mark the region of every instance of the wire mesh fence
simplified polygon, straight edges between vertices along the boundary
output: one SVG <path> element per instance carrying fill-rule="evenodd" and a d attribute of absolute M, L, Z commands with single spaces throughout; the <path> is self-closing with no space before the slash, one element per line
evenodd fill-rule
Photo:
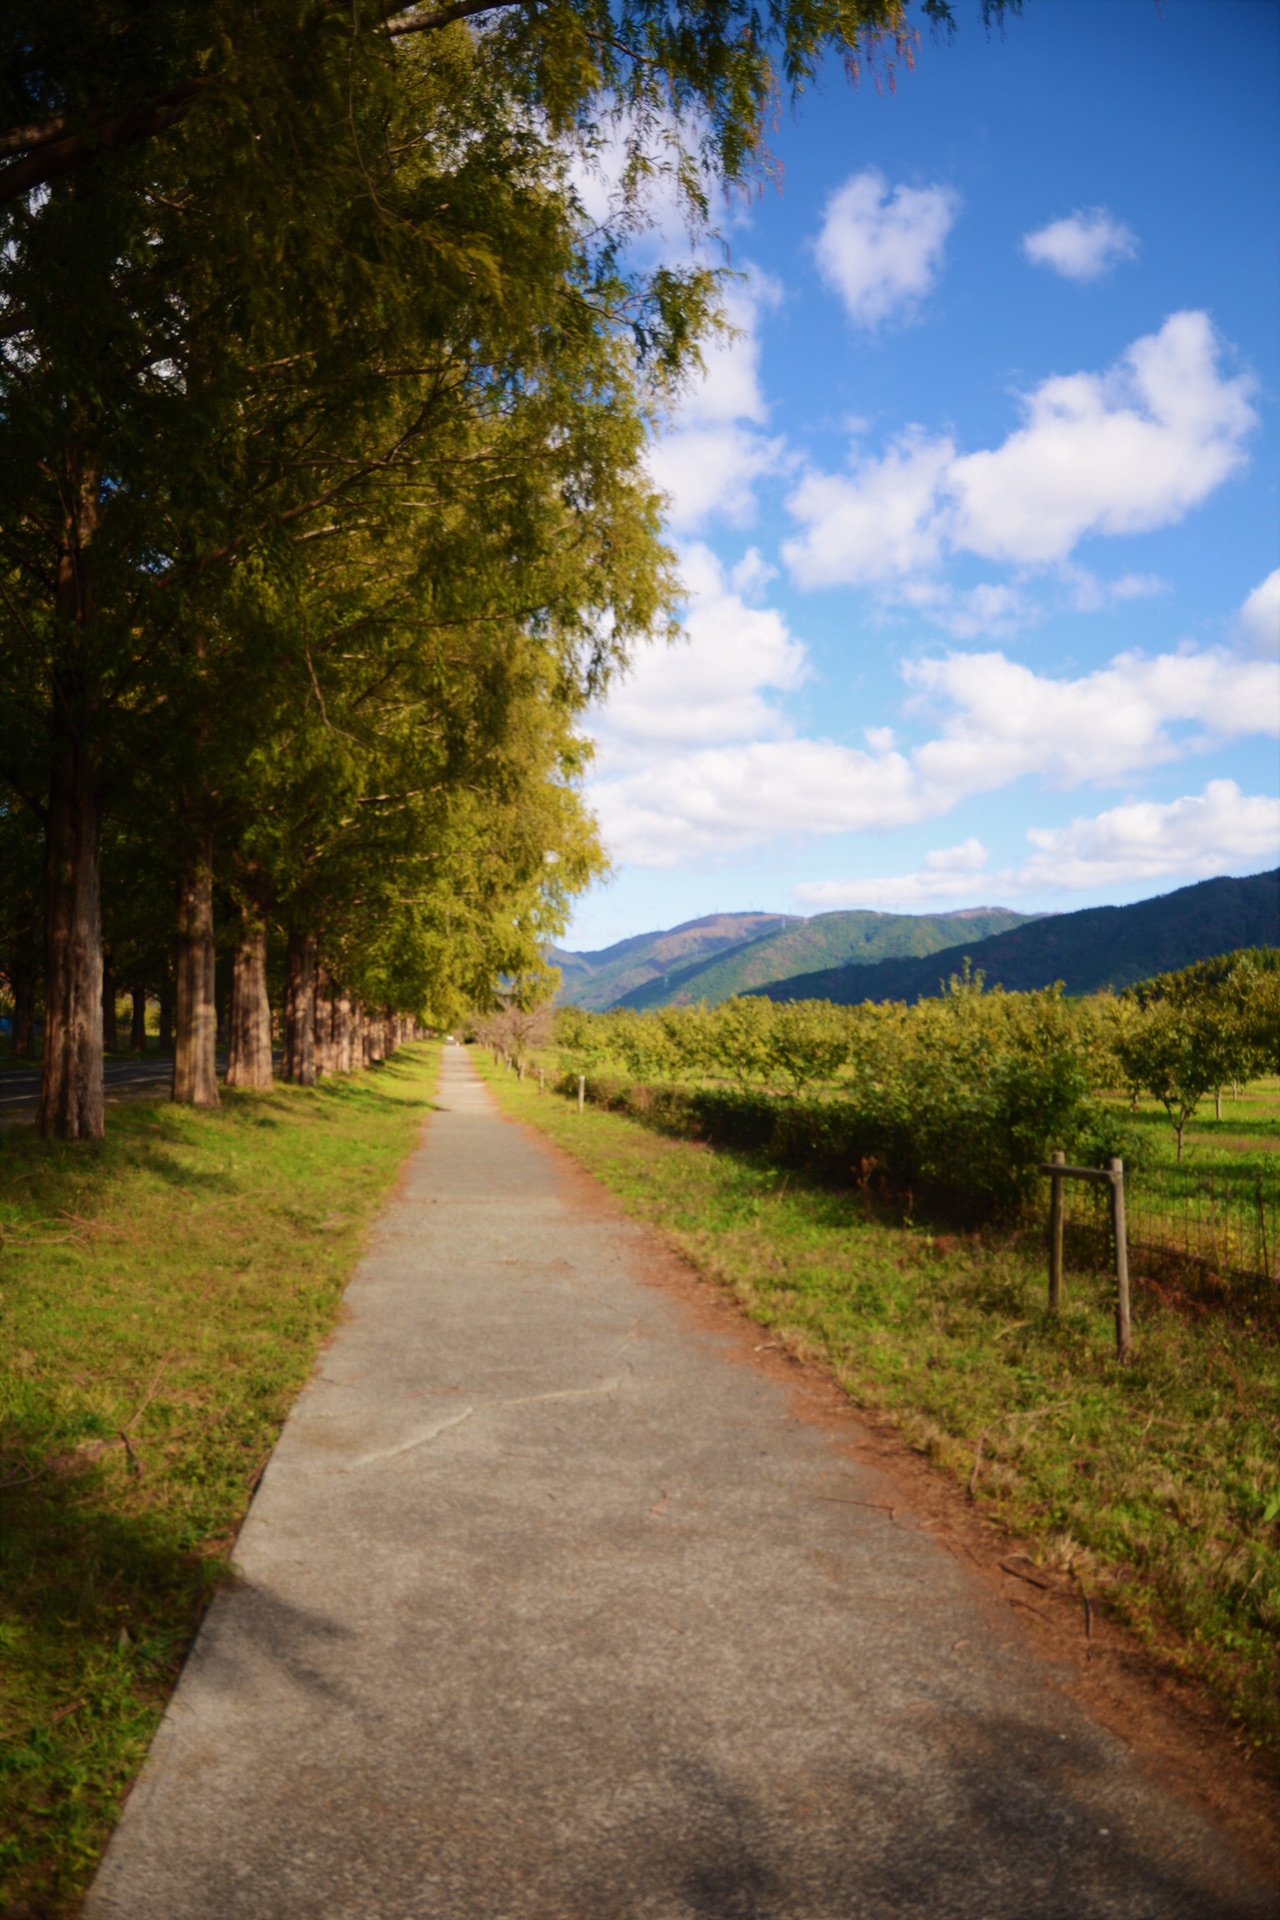
<path fill-rule="evenodd" d="M 1129 1253 L 1136 1272 L 1163 1270 L 1174 1264 L 1220 1285 L 1280 1286 L 1280 1165 L 1176 1167 L 1157 1167 L 1125 1175 Z M 1102 1259 L 1109 1232 L 1105 1194 L 1069 1184 L 1065 1205 L 1068 1230 L 1083 1252 L 1091 1247 Z"/>

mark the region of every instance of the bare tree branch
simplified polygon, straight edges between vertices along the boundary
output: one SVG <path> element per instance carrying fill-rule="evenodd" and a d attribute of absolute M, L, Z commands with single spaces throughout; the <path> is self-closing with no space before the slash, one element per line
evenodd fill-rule
<path fill-rule="evenodd" d="M 15 128 L 0 136 L 0 153 L 21 152 L 25 155 L 0 169 L 0 204 L 8 203 L 95 158 L 99 153 L 119 151 L 163 132 L 183 117 L 198 94 L 211 84 L 211 76 L 200 76 L 121 111 L 109 109 L 89 114 L 75 124 L 66 116 L 58 116 L 39 127 Z"/>
<path fill-rule="evenodd" d="M 384 23 L 386 31 L 395 38 L 412 33 L 438 30 L 457 21 L 496 11 L 508 10 L 512 5 L 521 4 L 523 0 L 453 0 L 453 4 L 433 9 L 428 12 L 420 12 L 413 8 L 392 16 Z"/>

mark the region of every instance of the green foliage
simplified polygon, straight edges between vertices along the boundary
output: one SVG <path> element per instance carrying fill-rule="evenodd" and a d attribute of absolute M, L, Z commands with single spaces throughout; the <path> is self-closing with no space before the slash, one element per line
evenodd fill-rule
<path fill-rule="evenodd" d="M 667 175 L 705 234 L 715 185 L 747 184 L 768 169 L 763 130 L 779 92 L 800 93 L 828 59 L 909 61 L 915 37 L 903 0 L 552 1 L 552 5 L 390 6 L 384 0 L 14 1 L 0 26 L 0 588 L 0 773 L 37 818 L 57 778 L 92 822 L 81 846 L 96 846 L 100 811 L 125 842 L 148 842 L 163 890 L 198 857 L 255 923 L 318 935 L 329 973 L 362 997 L 450 1015 L 505 973 L 530 974 L 603 857 L 578 789 L 587 752 L 575 722 L 638 640 L 668 628 L 677 588 L 642 457 L 648 433 L 721 325 L 717 274 L 700 265 L 638 273 L 623 263 L 655 174 Z M 576 195 L 574 167 L 625 150 L 613 217 L 592 228 Z M 117 899 L 111 911 L 120 950 L 155 957 L 155 926 Z M 949 23 L 946 0 L 921 0 L 922 18 Z"/>
<path fill-rule="evenodd" d="M 769 1022 L 769 1062 L 786 1076 L 793 1090 L 798 1093 L 810 1083 L 832 1081 L 850 1056 L 852 1037 L 836 1009 L 827 1003 L 801 1002 L 781 1006 Z"/>
<path fill-rule="evenodd" d="M 1153 978 L 1131 988 L 1111 1010 L 1111 1050 L 1125 1082 L 1133 1093 L 1146 1093 L 1161 1102 L 1174 1128 L 1180 1161 L 1186 1124 L 1207 1094 L 1274 1067 L 1280 1059 L 1280 949 L 1248 949 Z"/>
<path fill-rule="evenodd" d="M 822 1003 L 776 1004 L 757 997 L 729 1001 L 714 1009 L 669 1009 L 658 1015 L 558 1013 L 556 1038 L 565 1058 L 599 1076 L 613 1062 L 646 1087 L 645 1109 L 653 1111 L 653 1083 L 711 1079 L 736 1083 L 736 1093 L 718 1085 L 697 1085 L 660 1109 L 684 1128 L 730 1145 L 759 1147 L 785 1164 L 815 1167 L 836 1178 L 871 1180 L 909 1210 L 918 1205 L 971 1221 L 1008 1213 L 1020 1207 L 1039 1180 L 1038 1168 L 1055 1147 L 1096 1162 L 1127 1147 L 1124 1126 L 1091 1097 L 1094 1014 L 1055 990 L 1026 995 L 987 994 L 979 977 L 958 976 L 941 999 L 915 1005 L 841 1008 Z M 613 1097 L 627 1097 L 623 1081 Z"/>

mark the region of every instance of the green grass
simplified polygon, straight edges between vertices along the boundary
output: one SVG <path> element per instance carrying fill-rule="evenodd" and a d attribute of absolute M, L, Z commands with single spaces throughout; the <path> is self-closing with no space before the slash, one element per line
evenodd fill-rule
<path fill-rule="evenodd" d="M 1224 1091 L 1221 1121 L 1215 1117 L 1213 1098 L 1206 1100 L 1188 1123 L 1184 1138 L 1184 1167 L 1189 1173 L 1220 1168 L 1246 1172 L 1256 1164 L 1269 1168 L 1280 1159 L 1280 1076 L 1250 1082 L 1241 1088 L 1238 1099 L 1233 1099 L 1230 1089 Z M 1135 1111 L 1129 1114 L 1129 1103 L 1122 1096 L 1108 1095 L 1108 1103 L 1127 1113 L 1140 1138 L 1145 1162 L 1153 1168 L 1173 1168 L 1176 1162 L 1176 1140 L 1173 1128 L 1159 1102 L 1141 1098 Z"/>
<path fill-rule="evenodd" d="M 72 1913 L 149 1741 L 207 1600 L 227 1575 L 228 1555 L 257 1477 L 322 1341 L 334 1324 L 370 1220 L 388 1194 L 427 1108 L 437 1050 L 413 1049 L 377 1070 L 310 1090 L 282 1086 L 269 1095 L 228 1094 L 215 1115 L 148 1100 L 113 1111 L 106 1140 L 91 1149 L 39 1145 L 29 1130 L 0 1137 L 0 1883 L 0 1913 L 52 1917 Z"/>
<path fill-rule="evenodd" d="M 1280 1762 L 1280 1320 L 1206 1311 L 1195 1301 L 1173 1310 L 1154 1288 L 1135 1287 L 1135 1358 L 1126 1368 L 1114 1359 L 1113 1282 L 1104 1273 L 1071 1273 L 1065 1313 L 1047 1314 L 1044 1244 L 1038 1232 L 999 1239 L 939 1234 L 863 1216 L 857 1196 L 821 1188 L 758 1159 L 719 1152 L 651 1130 L 630 1116 L 587 1109 L 495 1070 L 477 1048 L 473 1055 L 509 1109 L 569 1149 L 635 1216 L 648 1221 L 793 1349 L 824 1358 L 855 1402 L 896 1419 L 906 1438 L 972 1490 L 984 1510 L 1033 1543 L 1045 1563 L 1070 1572 L 1095 1603 L 1111 1608 L 1169 1665 L 1205 1684 L 1234 1716 L 1244 1741 Z"/>
<path fill-rule="evenodd" d="M 1270 1294 L 1274 1306 L 1280 1305 L 1280 1080 L 1274 1077 L 1244 1085 L 1237 1100 L 1225 1093 L 1220 1121 L 1209 1099 L 1186 1129 L 1182 1163 L 1177 1163 L 1175 1132 L 1157 1102 L 1142 1101 L 1134 1113 L 1115 1095 L 1108 1102 L 1126 1110 L 1126 1124 L 1137 1142 L 1137 1173 L 1127 1181 L 1131 1240 L 1152 1255 L 1161 1244 L 1170 1250 L 1163 1276 L 1176 1284 L 1184 1277 L 1195 1291 L 1220 1283 L 1226 1293 Z M 1069 1213 L 1098 1215 L 1098 1197 L 1076 1188 L 1069 1193 Z M 1186 1275 L 1179 1276 L 1176 1248 L 1185 1256 Z"/>

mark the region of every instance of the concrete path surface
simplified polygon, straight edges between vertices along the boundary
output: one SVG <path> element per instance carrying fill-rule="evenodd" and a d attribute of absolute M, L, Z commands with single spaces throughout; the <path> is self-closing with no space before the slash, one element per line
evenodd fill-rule
<path fill-rule="evenodd" d="M 1146 1779 L 1118 1740 L 1085 1717 L 963 1564 L 917 1527 L 885 1523 L 881 1477 L 795 1412 L 785 1383 L 730 1359 L 728 1336 L 703 1328 L 677 1296 L 645 1281 L 660 1252 L 533 1137 L 500 1117 L 461 1049 L 448 1049 L 437 1112 L 348 1294 L 349 1314 L 288 1421 L 236 1551 L 241 1583 L 216 1599 L 91 1894 L 86 1920 L 1034 1920 L 1228 1920 L 1275 1915 L 1276 1903 L 1216 1833 Z"/>

